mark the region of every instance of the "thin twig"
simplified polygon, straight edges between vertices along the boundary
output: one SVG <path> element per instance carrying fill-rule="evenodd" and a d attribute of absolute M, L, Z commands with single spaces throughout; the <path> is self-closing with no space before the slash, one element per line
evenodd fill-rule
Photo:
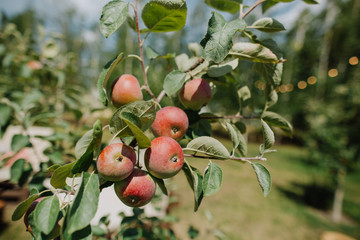
<path fill-rule="evenodd" d="M 255 161 L 257 160 L 266 161 L 267 159 L 261 156 L 256 156 L 258 157 L 230 157 L 229 160 L 245 162 Z M 204 159 L 219 160 L 223 160 L 225 159 L 221 159 L 207 156 L 202 156 L 191 154 L 184 154 L 184 157 L 200 158 Z"/>
<path fill-rule="evenodd" d="M 251 12 L 259 5 L 263 2 L 267 0 L 258 0 L 255 4 L 248 9 L 244 14 L 242 14 L 241 18 L 243 19 Z"/>
<path fill-rule="evenodd" d="M 157 99 L 149 87 L 146 72 L 144 61 L 143 44 L 142 40 L 141 39 L 139 25 L 137 9 L 137 4 L 138 0 L 135 0 L 134 3 L 134 12 L 135 16 L 136 28 L 137 36 L 139 45 L 140 57 L 141 68 L 142 70 L 144 82 L 144 88 L 147 93 L 155 100 Z"/>
<path fill-rule="evenodd" d="M 210 119 L 208 120 L 215 119 L 259 119 L 259 116 L 249 116 L 235 115 L 232 115 L 228 116 L 200 116 L 201 119 Z"/>
<path fill-rule="evenodd" d="M 206 60 L 202 57 L 200 57 L 196 63 L 192 65 L 189 69 L 185 71 L 185 73 L 190 72 L 196 68 Z"/>

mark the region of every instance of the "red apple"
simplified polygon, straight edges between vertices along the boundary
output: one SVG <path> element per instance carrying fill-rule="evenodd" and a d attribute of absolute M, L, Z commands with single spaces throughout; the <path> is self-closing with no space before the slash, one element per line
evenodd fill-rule
<path fill-rule="evenodd" d="M 135 168 L 131 175 L 127 178 L 119 182 L 115 182 L 114 187 L 115 192 L 121 201 L 126 205 L 132 207 L 140 207 L 145 205 L 150 202 L 155 194 L 156 188 L 156 184 L 152 177 L 145 171 L 140 169 Z"/>
<path fill-rule="evenodd" d="M 144 158 L 146 167 L 149 172 L 154 176 L 158 178 L 164 179 L 165 178 L 169 178 L 176 175 L 181 169 L 184 163 L 184 156 L 183 151 L 181 147 L 178 142 L 169 137 L 163 136 L 153 139 L 151 142 L 151 146 L 146 150 Z"/>
<path fill-rule="evenodd" d="M 105 147 L 100 154 L 97 160 L 97 169 L 99 173 L 105 180 L 112 181 L 120 181 L 124 179 L 129 176 L 132 172 L 136 163 L 136 154 L 132 148 L 128 146 L 121 143 L 114 143 Z"/>
<path fill-rule="evenodd" d="M 194 110 L 198 110 L 204 105 L 208 103 L 211 99 L 211 89 L 208 83 L 205 79 L 199 78 L 197 78 L 185 83 L 179 94 L 179 98 L 182 104 L 187 108 Z"/>
<path fill-rule="evenodd" d="M 41 62 L 34 60 L 30 61 L 27 63 L 27 64 L 30 69 L 34 70 L 38 70 L 42 68 L 43 68 L 43 64 Z"/>
<path fill-rule="evenodd" d="M 138 81 L 133 75 L 127 74 L 122 74 L 116 81 L 112 89 L 111 99 L 114 106 L 119 107 L 126 104 L 134 101 L 141 100 L 143 99 L 143 95 Z"/>
<path fill-rule="evenodd" d="M 168 106 L 161 109 L 157 112 L 155 120 L 152 125 L 152 129 L 156 137 L 157 136 L 165 136 L 170 137 L 176 140 L 182 139 L 186 132 L 189 124 L 188 118 L 185 112 L 181 109 L 177 107 L 172 106 Z"/>

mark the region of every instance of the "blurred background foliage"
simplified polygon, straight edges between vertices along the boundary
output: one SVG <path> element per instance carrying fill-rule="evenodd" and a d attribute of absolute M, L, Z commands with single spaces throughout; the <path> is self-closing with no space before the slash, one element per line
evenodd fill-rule
<path fill-rule="evenodd" d="M 293 124 L 295 136 L 291 139 L 277 134 L 277 143 L 296 145 L 297 149 L 293 153 L 279 158 L 288 163 L 292 161 L 302 170 L 293 170 L 293 174 L 307 174 L 308 181 L 303 186 L 302 201 L 330 213 L 332 221 L 344 223 L 343 211 L 351 221 L 352 227 L 335 227 L 331 224 L 318 226 L 324 229 L 333 229 L 340 230 L 359 238 L 360 232 L 353 229 L 360 225 L 360 219 L 354 216 L 360 212 L 360 193 L 347 191 L 346 182 L 350 184 L 350 189 L 360 184 L 359 171 L 360 147 L 360 70 L 359 66 L 360 48 L 360 0 L 327 0 L 322 11 L 317 14 L 307 9 L 301 13 L 291 28 L 278 37 L 283 44 L 279 46 L 286 60 L 282 83 L 277 89 L 278 95 L 278 103 L 270 109 L 283 115 Z M 111 41 L 111 46 L 102 38 L 96 24 L 90 26 L 86 25 L 88 32 L 82 32 L 85 27 L 75 8 L 69 7 L 61 16 L 53 15 L 52 19 L 44 18 L 33 9 L 29 9 L 17 15 L 9 16 L 3 10 L 0 25 L 0 94 L 1 126 L 0 139 L 8 126 L 18 124 L 26 129 L 32 126 L 49 126 L 54 128 L 56 133 L 48 153 L 58 152 L 65 161 L 71 161 L 73 147 L 83 132 L 90 127 L 94 119 L 100 117 L 106 118 L 110 116 L 96 99 L 96 81 L 102 66 L 119 51 L 127 55 L 138 51 L 134 32 L 127 26 L 122 27 Z M 162 55 L 169 53 L 177 54 L 184 52 L 191 56 L 191 52 L 188 47 L 188 39 L 194 40 L 194 36 L 199 35 L 198 43 L 203 36 L 198 34 L 200 26 L 207 26 L 207 16 L 202 2 L 195 5 L 195 9 L 189 17 L 191 25 L 178 32 L 169 34 L 158 34 L 149 38 L 146 44 Z M 240 81 L 252 82 L 251 88 L 254 92 L 250 100 L 256 106 L 258 100 L 263 98 L 265 84 L 247 62 L 242 62 L 237 69 Z M 150 84 L 155 94 L 159 93 L 162 82 L 167 73 L 167 64 L 172 64 L 173 58 L 164 56 L 152 62 L 148 73 Z M 132 58 L 128 58 L 117 70 L 117 74 L 130 73 L 141 76 L 140 65 Z M 280 184 L 273 195 L 280 198 L 297 194 L 296 187 L 290 187 L 285 191 Z M 258 130 L 254 125 L 248 133 L 248 141 L 258 141 Z M 275 169 L 273 178 L 297 180 L 289 178 L 280 171 L 278 176 Z M 56 31 L 46 28 L 48 21 L 57 26 Z M 53 157 L 48 166 L 59 163 Z M 182 215 L 181 211 L 175 210 L 175 214 Z M 279 192 L 287 193 L 282 196 Z"/>

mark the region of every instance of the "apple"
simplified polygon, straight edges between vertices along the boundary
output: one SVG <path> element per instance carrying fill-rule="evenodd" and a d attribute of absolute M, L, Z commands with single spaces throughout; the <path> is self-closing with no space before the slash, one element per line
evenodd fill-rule
<path fill-rule="evenodd" d="M 33 70 L 38 70 L 42 68 L 43 68 L 43 64 L 41 62 L 34 60 L 30 61 L 27 63 L 27 65 L 28 67 Z"/>
<path fill-rule="evenodd" d="M 115 182 L 114 187 L 115 192 L 119 199 L 126 205 L 130 207 L 140 207 L 145 205 L 150 202 L 155 194 L 156 188 L 156 184 L 152 177 L 146 171 L 136 168 L 135 168 L 131 175 L 125 179 L 119 182 Z"/>
<path fill-rule="evenodd" d="M 120 181 L 124 179 L 130 175 L 133 170 L 136 163 L 136 154 L 134 150 L 129 146 L 125 145 L 121 143 L 114 143 L 105 147 L 100 154 L 97 160 L 97 168 L 98 172 L 105 180 L 112 181 Z"/>
<path fill-rule="evenodd" d="M 138 81 L 137 78 L 132 75 L 128 74 L 123 74 L 116 80 L 112 89 L 111 97 L 113 105 L 117 107 L 119 107 L 126 104 L 134 101 L 141 100 L 143 99 L 143 95 Z"/>
<path fill-rule="evenodd" d="M 148 171 L 154 176 L 158 178 L 164 179 L 165 178 L 169 178 L 176 175 L 181 169 L 184 163 L 184 156 L 183 151 L 179 143 L 173 139 L 165 136 L 160 137 L 156 138 L 151 141 L 151 147 L 147 148 L 145 152 L 144 159 L 145 165 Z"/>
<path fill-rule="evenodd" d="M 189 124 L 188 118 L 185 112 L 181 109 L 177 107 L 172 106 L 168 106 L 161 109 L 156 113 L 155 119 L 152 125 L 152 129 L 155 136 L 157 137 L 161 136 L 165 136 L 170 137 L 178 141 L 178 140 L 182 139 L 186 132 Z"/>
<path fill-rule="evenodd" d="M 182 104 L 187 108 L 194 110 L 198 110 L 204 105 L 208 103 L 211 99 L 211 89 L 208 83 L 205 79 L 201 78 L 197 78 L 192 80 L 185 83 L 179 94 L 179 99 Z"/>

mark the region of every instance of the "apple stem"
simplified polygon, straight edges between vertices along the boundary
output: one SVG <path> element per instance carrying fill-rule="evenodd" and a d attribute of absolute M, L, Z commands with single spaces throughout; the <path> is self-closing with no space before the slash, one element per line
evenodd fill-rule
<path fill-rule="evenodd" d="M 143 75 L 144 83 L 144 90 L 155 100 L 157 99 L 149 87 L 148 81 L 147 78 L 145 65 L 144 61 L 143 44 L 144 42 L 141 40 L 140 31 L 138 17 L 137 6 L 138 0 L 135 0 L 134 3 L 134 11 L 135 17 L 136 29 L 139 47 L 140 54 L 140 58 L 139 58 Z"/>
<path fill-rule="evenodd" d="M 244 14 L 242 14 L 241 18 L 243 19 L 251 12 L 259 5 L 263 2 L 267 0 L 257 0 L 259 1 L 255 2 L 255 4 L 250 7 Z"/>

